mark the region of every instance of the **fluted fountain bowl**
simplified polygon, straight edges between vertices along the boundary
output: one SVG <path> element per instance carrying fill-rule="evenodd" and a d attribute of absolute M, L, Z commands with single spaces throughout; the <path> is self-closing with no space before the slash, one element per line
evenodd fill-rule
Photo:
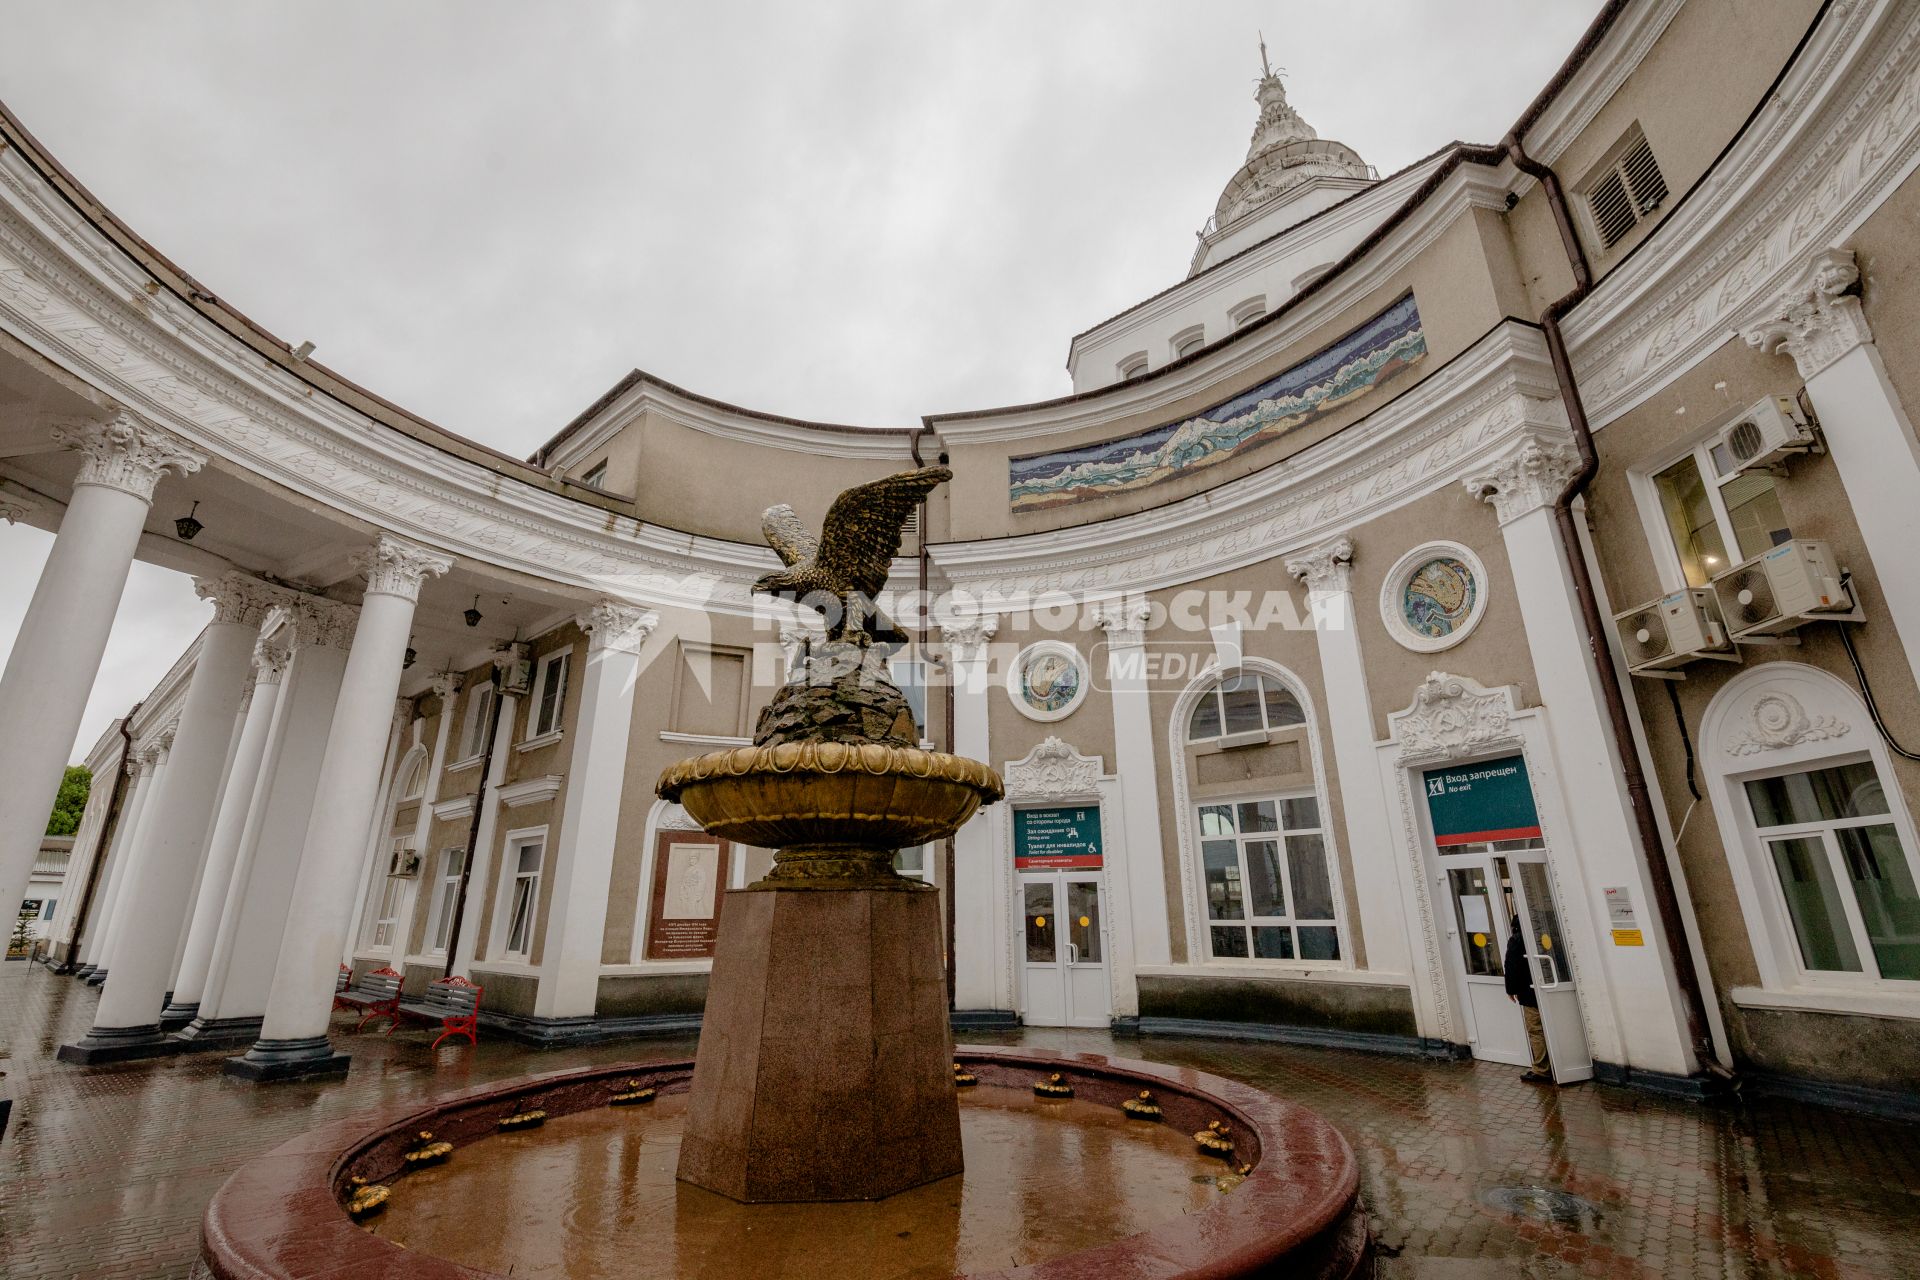
<path fill-rule="evenodd" d="M 949 837 L 983 805 L 998 801 L 1005 792 L 997 772 L 981 762 L 946 753 L 872 743 L 792 742 L 711 752 L 676 763 L 663 772 L 656 789 L 661 798 L 678 803 L 709 833 L 723 839 L 777 851 L 772 871 L 749 889 L 833 889 L 876 888 L 921 891 L 932 887 L 897 875 L 891 866 L 896 851 Z"/>

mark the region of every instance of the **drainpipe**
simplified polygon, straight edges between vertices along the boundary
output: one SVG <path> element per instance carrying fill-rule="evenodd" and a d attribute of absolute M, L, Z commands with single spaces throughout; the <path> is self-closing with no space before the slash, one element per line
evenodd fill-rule
<path fill-rule="evenodd" d="M 955 953 L 957 926 L 955 903 L 955 842 L 950 836 L 942 842 L 941 883 L 943 887 L 947 1002 L 950 1012 L 956 1007 L 957 971 Z M 929 630 L 926 624 L 930 568 L 927 533 L 928 498 L 924 494 L 919 505 L 918 532 L 918 587 L 921 604 L 921 624 L 917 630 L 919 654 L 925 667 L 930 669 L 932 660 L 928 653 Z M 952 753 L 955 743 L 953 728 L 954 702 L 950 664 L 946 664 L 948 679 L 942 681 L 944 710 L 943 729 L 946 752 Z M 910 437 L 910 454 L 917 470 L 925 465 L 921 449 L 922 438 L 933 434 L 932 427 L 924 425 Z"/>
<path fill-rule="evenodd" d="M 1545 192 L 1576 283 L 1569 293 L 1550 304 L 1539 318 L 1581 465 L 1553 505 L 1553 516 L 1580 607 L 1593 667 L 1603 696 L 1642 855 L 1685 1003 L 1688 1034 L 1701 1067 L 1726 1079 L 1733 1075 L 1719 1060 L 1711 1038 L 1702 987 L 1684 927 L 1682 913 L 1644 770 L 1639 757 L 1626 699 L 1609 646 L 1609 634 L 1578 533 L 1572 503 L 1583 494 L 1599 471 L 1598 455 L 1559 321 L 1592 291 L 1593 278 L 1558 177 L 1551 168 L 1527 155 L 1516 129 L 1500 145 L 1519 170 L 1538 180 Z"/>
<path fill-rule="evenodd" d="M 107 852 L 116 829 L 126 781 L 126 767 L 131 761 L 133 741 L 130 731 L 131 721 L 144 705 L 144 700 L 135 703 L 121 720 L 118 730 L 123 741 L 120 763 L 116 766 L 114 787 L 96 844 L 69 943 L 69 952 L 60 965 L 53 967 L 55 972 L 68 975 L 77 967 L 75 961 Z"/>
<path fill-rule="evenodd" d="M 485 746 L 479 766 L 479 776 L 471 814 L 460 878 L 457 887 L 442 979 L 450 978 L 453 974 L 464 918 L 478 834 L 485 808 L 495 742 L 504 699 L 500 689 L 499 669 L 496 665 L 489 674 L 495 694 L 491 708 Z M 450 714 L 449 709 L 443 708 L 442 714 Z"/>

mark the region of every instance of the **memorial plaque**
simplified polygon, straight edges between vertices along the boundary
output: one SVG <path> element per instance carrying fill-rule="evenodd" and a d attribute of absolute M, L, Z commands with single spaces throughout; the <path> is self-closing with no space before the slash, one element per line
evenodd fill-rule
<path fill-rule="evenodd" d="M 710 959 L 714 954 L 720 911 L 729 874 L 731 849 L 728 843 L 691 832 L 662 832 L 657 840 L 645 956 L 651 960 Z"/>

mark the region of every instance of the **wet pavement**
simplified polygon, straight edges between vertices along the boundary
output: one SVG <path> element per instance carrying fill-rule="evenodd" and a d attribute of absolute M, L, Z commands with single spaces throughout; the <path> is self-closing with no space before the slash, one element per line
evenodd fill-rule
<path fill-rule="evenodd" d="M 1515 1069 L 1286 1046 L 1038 1029 L 966 1040 L 1112 1053 L 1192 1066 L 1248 1081 L 1319 1111 L 1345 1133 L 1361 1161 L 1362 1192 L 1382 1248 L 1382 1280 L 1533 1277 L 1815 1277 L 1845 1280 L 1920 1277 L 1920 1128 L 1772 1099 L 1707 1107 L 1593 1084 L 1555 1091 L 1521 1084 Z M 18 961 L 0 966 L 0 1097 L 15 1098 L 13 1120 L 0 1146 L 0 1275 L 12 1280 L 185 1277 L 195 1252 L 200 1210 L 235 1166 L 316 1124 L 376 1106 L 563 1067 L 690 1055 L 690 1038 L 536 1052 L 497 1037 L 429 1053 L 423 1031 L 353 1037 L 349 1018 L 335 1019 L 336 1042 L 356 1055 L 346 1082 L 255 1087 L 220 1076 L 221 1053 L 83 1069 L 54 1062 L 54 1049 L 85 1032 L 98 998 L 94 989 Z"/>

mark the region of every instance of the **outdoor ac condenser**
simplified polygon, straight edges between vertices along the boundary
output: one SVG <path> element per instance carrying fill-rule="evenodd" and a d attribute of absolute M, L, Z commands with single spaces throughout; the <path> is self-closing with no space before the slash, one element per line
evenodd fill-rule
<path fill-rule="evenodd" d="M 1616 629 L 1632 674 L 1675 678 L 1661 674 L 1705 657 L 1736 661 L 1740 660 L 1731 641 L 1714 592 L 1706 588 L 1689 588 L 1616 615 Z"/>
<path fill-rule="evenodd" d="M 1714 578 L 1714 589 L 1734 639 L 1759 642 L 1791 632 L 1810 619 L 1859 618 L 1850 589 L 1844 584 L 1827 543 L 1795 538 L 1782 543 Z"/>
<path fill-rule="evenodd" d="M 1784 455 L 1808 451 L 1816 446 L 1814 433 L 1801 416 L 1797 405 L 1790 397 L 1769 397 L 1756 403 L 1721 430 L 1710 452 L 1716 469 L 1724 480 L 1744 471 L 1767 465 Z"/>

